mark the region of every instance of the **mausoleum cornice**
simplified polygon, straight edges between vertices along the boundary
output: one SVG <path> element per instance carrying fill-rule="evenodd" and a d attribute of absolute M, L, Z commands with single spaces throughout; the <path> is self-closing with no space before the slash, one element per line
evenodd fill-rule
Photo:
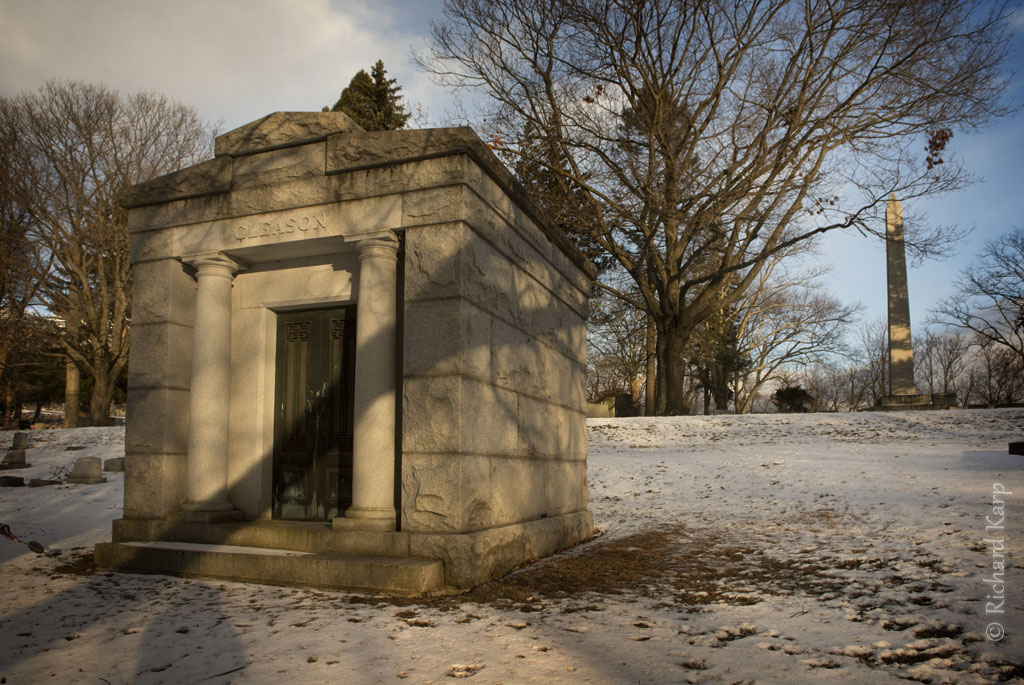
<path fill-rule="evenodd" d="M 366 132 L 341 113 L 276 112 L 217 137 L 215 158 L 135 186 L 121 194 L 121 205 L 133 210 L 128 229 L 135 232 L 239 218 L 264 212 L 263 204 L 280 205 L 282 193 L 307 199 L 292 206 L 364 199 L 376 196 L 403 194 L 446 185 L 474 186 L 494 182 L 561 252 L 593 279 L 596 271 L 540 209 L 516 179 L 470 127 Z M 437 160 L 460 157 L 469 162 L 443 164 Z M 264 190 L 272 185 L 274 192 Z"/>

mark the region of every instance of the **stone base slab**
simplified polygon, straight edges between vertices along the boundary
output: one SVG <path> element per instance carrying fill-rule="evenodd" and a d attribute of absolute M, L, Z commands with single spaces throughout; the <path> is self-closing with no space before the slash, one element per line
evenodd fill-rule
<path fill-rule="evenodd" d="M 373 557 L 442 562 L 444 586 L 467 589 L 502 575 L 529 560 L 539 558 L 589 539 L 593 534 L 593 519 L 589 510 L 473 532 L 448 534 L 401 531 L 334 530 L 331 523 L 274 521 L 202 522 L 128 519 L 118 519 L 113 522 L 113 544 L 145 543 L 153 541 L 258 548 L 279 553 L 298 552 L 316 556 Z M 273 581 L 253 581 L 286 584 L 311 584 L 308 580 L 289 582 L 286 578 Z M 147 570 L 142 560 L 129 568 Z M 156 567 L 148 570 L 169 571 Z M 382 586 L 375 589 L 391 591 Z"/>
<path fill-rule="evenodd" d="M 216 578 L 225 580 L 346 590 L 381 591 L 399 594 L 419 594 L 438 588 L 443 582 L 443 572 L 441 562 L 408 558 L 364 557 L 349 557 L 235 546 L 172 542 L 131 542 L 127 543 L 100 543 L 95 548 L 96 566 L 122 571 L 144 571 L 191 577 Z"/>
<path fill-rule="evenodd" d="M 243 511 L 231 509 L 233 510 L 212 511 L 196 510 L 183 510 L 181 513 L 181 518 L 186 521 L 198 523 L 218 523 L 245 520 L 245 515 Z"/>
<path fill-rule="evenodd" d="M 1020 441 L 1018 442 L 1010 442 L 1008 446 L 1008 454 L 1020 456 L 1024 456 L 1024 441 Z"/>
<path fill-rule="evenodd" d="M 913 395 L 892 395 L 884 396 L 878 399 L 876 405 L 873 409 L 879 411 L 926 410 L 938 410 L 956 408 L 956 394 L 915 394 Z"/>
<path fill-rule="evenodd" d="M 528 561 L 540 558 L 590 539 L 594 533 L 592 513 L 587 510 L 573 513 L 467 533 L 441 534 L 420 533 L 410 534 L 410 551 L 415 557 L 440 559 L 444 563 L 446 585 L 458 588 L 470 588 L 499 577 Z"/>
<path fill-rule="evenodd" d="M 87 484 L 87 485 L 104 483 L 107 482 L 107 478 L 101 477 L 90 477 L 68 476 L 65 482 L 68 484 Z"/>
<path fill-rule="evenodd" d="M 8 450 L 0 463 L 0 469 L 23 468 L 30 466 L 26 461 L 26 449 L 21 449 L 13 448 Z"/>
<path fill-rule="evenodd" d="M 113 542 L 131 542 L 158 541 L 215 544 L 340 555 L 398 557 L 410 557 L 408 534 L 398 532 L 342 531 L 331 530 L 331 523 L 278 521 L 248 521 L 203 523 L 180 520 L 174 521 L 130 519 L 118 519 L 113 522 Z"/>
<path fill-rule="evenodd" d="M 337 517 L 332 520 L 331 527 L 335 530 L 362 531 L 394 531 L 396 527 L 396 522 L 394 517 L 388 518 L 359 518 Z"/>

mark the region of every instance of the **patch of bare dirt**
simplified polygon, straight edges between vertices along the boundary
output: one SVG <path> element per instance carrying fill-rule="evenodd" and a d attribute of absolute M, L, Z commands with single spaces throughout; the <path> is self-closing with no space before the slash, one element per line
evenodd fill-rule
<path fill-rule="evenodd" d="M 541 610 L 544 603 L 572 599 L 586 601 L 587 595 L 633 595 L 662 600 L 662 604 L 680 606 L 699 611 L 699 606 L 709 604 L 746 605 L 759 603 L 763 596 L 801 594 L 814 596 L 836 591 L 848 581 L 834 574 L 835 560 L 825 557 L 810 559 L 775 558 L 751 543 L 739 544 L 736 539 L 713 531 L 692 530 L 681 525 L 642 531 L 621 537 L 593 540 L 567 552 L 538 561 L 456 597 L 393 599 L 395 604 L 417 604 L 451 609 L 466 601 L 529 612 Z"/>
<path fill-rule="evenodd" d="M 60 560 L 63 562 L 52 569 L 50 569 L 51 577 L 58 575 L 70 575 L 89 576 L 93 575 L 98 571 L 94 559 L 93 552 L 90 550 L 82 552 L 73 551 L 61 556 Z"/>

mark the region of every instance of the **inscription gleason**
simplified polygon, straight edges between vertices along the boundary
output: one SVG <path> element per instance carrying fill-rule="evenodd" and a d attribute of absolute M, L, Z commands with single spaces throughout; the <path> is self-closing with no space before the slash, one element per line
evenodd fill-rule
<path fill-rule="evenodd" d="M 297 231 L 306 232 L 311 230 L 315 232 L 326 228 L 326 212 L 317 214 L 298 216 L 279 221 L 262 221 L 236 225 L 233 231 L 234 237 L 240 241 L 251 238 L 290 233 Z"/>

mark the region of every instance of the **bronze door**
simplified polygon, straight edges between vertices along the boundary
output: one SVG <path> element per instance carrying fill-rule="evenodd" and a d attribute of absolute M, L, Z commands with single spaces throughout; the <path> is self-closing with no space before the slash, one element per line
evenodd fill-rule
<path fill-rule="evenodd" d="M 273 517 L 279 519 L 326 521 L 340 515 L 351 503 L 353 399 L 354 392 L 355 310 L 354 306 L 339 309 L 278 313 L 277 338 L 273 478 Z"/>

